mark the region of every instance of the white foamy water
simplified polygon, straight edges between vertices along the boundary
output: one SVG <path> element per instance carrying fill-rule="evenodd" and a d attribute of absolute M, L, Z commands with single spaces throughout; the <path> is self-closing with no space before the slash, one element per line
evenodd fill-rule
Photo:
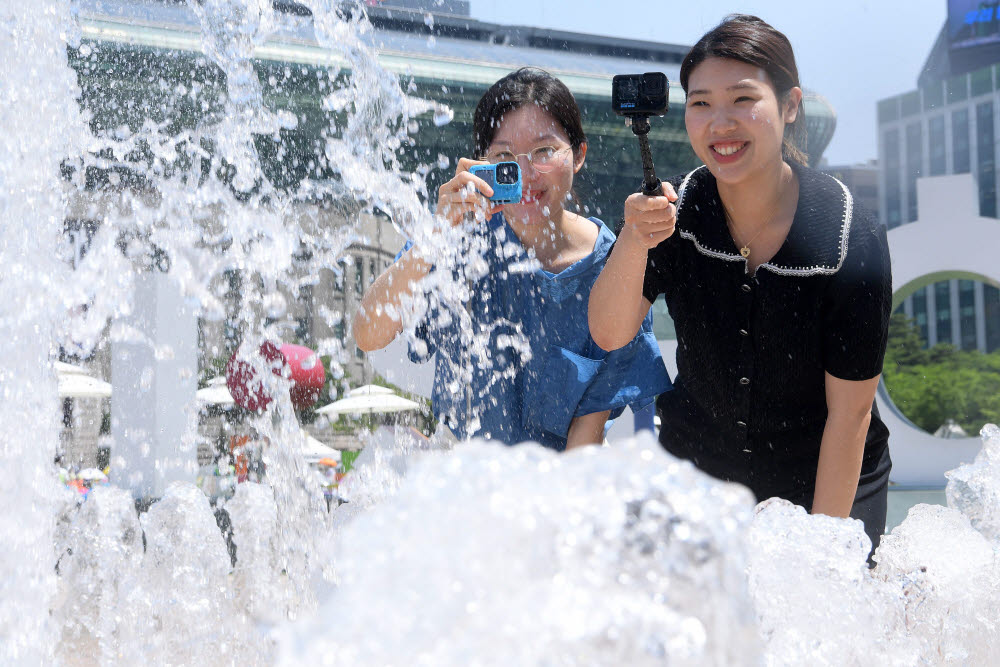
<path fill-rule="evenodd" d="M 460 446 L 451 452 L 417 453 L 399 478 L 401 448 L 384 447 L 372 457 L 374 470 L 361 472 L 378 487 L 351 489 L 370 509 L 352 516 L 338 537 L 334 555 L 340 586 L 322 605 L 316 619 L 286 630 L 280 656 L 281 664 L 545 664 L 595 664 L 940 665 L 995 664 L 999 656 L 993 637 L 1000 614 L 999 544 L 973 529 L 966 514 L 952 508 L 918 505 L 876 551 L 877 567 L 869 571 L 866 560 L 870 545 L 859 521 L 807 515 L 803 509 L 776 499 L 755 506 L 744 488 L 716 482 L 664 453 L 651 438 L 623 446 L 557 455 L 532 445 L 512 449 L 484 444 Z M 984 430 L 984 451 L 971 467 L 988 476 L 1000 472 L 992 462 L 1000 451 L 1000 429 Z M 997 511 L 991 497 L 969 492 L 962 501 L 979 513 Z M 398 491 L 385 496 L 386 475 Z"/>
<path fill-rule="evenodd" d="M 5 602 L 0 608 L 0 664 L 41 664 L 50 660 L 57 630 L 48 617 L 49 602 L 55 591 L 53 532 L 57 488 L 52 465 L 58 435 L 56 377 L 49 357 L 58 335 L 57 322 L 68 314 L 56 286 L 67 277 L 67 268 L 55 251 L 63 226 L 66 196 L 55 184 L 62 159 L 79 151 L 84 130 L 77 105 L 72 102 L 78 92 L 74 74 L 66 65 L 65 47 L 72 28 L 68 5 L 28 2 L 0 3 L 0 198 L 0 342 L 0 465 L 6 480 L 0 487 L 0 532 L 4 537 L 4 548 L 0 552 L 0 596 Z M 39 119 L 60 118 L 62 132 L 51 132 Z"/>
<path fill-rule="evenodd" d="M 235 317 L 249 349 L 278 333 L 267 320 L 288 308 L 279 291 L 322 270 L 334 270 L 356 233 L 298 213 L 300 204 L 318 198 L 389 211 L 411 237 L 463 271 L 437 273 L 432 296 L 406 305 L 412 315 L 437 305 L 461 318 L 470 280 L 482 269 L 475 241 L 464 242 L 456 229 L 433 230 L 420 174 L 400 174 L 398 153 L 418 120 L 429 128 L 449 120 L 451 110 L 405 95 L 395 78 L 377 67 L 363 13 L 339 13 L 334 3 L 309 1 L 317 42 L 341 54 L 352 71 L 342 82 L 330 71 L 322 106 L 331 114 L 321 160 L 337 177 L 284 191 L 267 181 L 254 141 L 295 126 L 295 117 L 266 108 L 251 60 L 254 48 L 285 21 L 267 2 L 213 0 L 199 6 L 205 54 L 226 76 L 220 108 L 192 127 L 172 128 L 156 119 L 92 133 L 78 109 L 79 90 L 65 50 L 78 44 L 71 3 L 26 1 L 0 4 L 0 339 L 6 344 L 0 371 L 0 454 L 6 481 L 0 488 L 5 546 L 0 556 L 0 664 L 150 664 L 597 664 L 940 665 L 995 664 L 1000 595 L 1000 429 L 986 428 L 980 457 L 949 475 L 948 508 L 917 506 L 880 546 L 873 571 L 866 567 L 867 540 L 858 522 L 809 515 L 785 502 L 769 501 L 755 508 L 746 489 L 718 483 L 666 455 L 653 440 L 559 455 L 532 445 L 514 448 L 478 443 L 446 447 L 408 437 L 374 436 L 342 490 L 349 502 L 328 513 L 299 453 L 302 436 L 286 395 L 251 423 L 269 441 L 267 484 L 242 484 L 233 498 L 215 510 L 193 484 L 175 483 L 140 516 L 127 489 L 96 488 L 84 503 L 57 488 L 54 465 L 59 413 L 52 359 L 59 347 L 87 354 L 108 330 L 112 341 L 142 340 L 142 334 L 123 325 L 134 280 L 157 261 L 206 319 L 226 311 L 212 281 L 228 270 L 247 277 Z M 86 255 L 68 263 L 62 223 L 79 200 L 93 201 L 100 224 Z M 117 186 L 128 169 L 152 185 L 141 193 Z M 109 173 L 110 188 L 87 190 L 87 169 Z M 470 331 L 467 343 L 480 358 L 489 332 Z M 339 342 L 319 341 L 319 352 L 340 357 Z M 195 95 L 195 81 L 174 96 Z"/>

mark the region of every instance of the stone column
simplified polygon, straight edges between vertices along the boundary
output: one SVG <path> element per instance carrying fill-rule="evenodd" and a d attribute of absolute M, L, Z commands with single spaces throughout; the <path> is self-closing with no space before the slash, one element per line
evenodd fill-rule
<path fill-rule="evenodd" d="M 135 499 L 153 499 L 161 497 L 167 485 L 174 480 L 194 480 L 196 467 L 195 425 L 196 413 L 193 408 L 197 383 L 197 322 L 194 308 L 187 304 L 176 283 L 161 271 L 150 271 L 139 276 L 136 281 L 133 310 L 126 323 L 147 339 L 112 343 L 112 483 L 131 490 Z"/>

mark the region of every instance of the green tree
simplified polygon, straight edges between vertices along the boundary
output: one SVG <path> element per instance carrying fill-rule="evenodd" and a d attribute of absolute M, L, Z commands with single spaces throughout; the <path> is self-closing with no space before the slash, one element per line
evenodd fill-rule
<path fill-rule="evenodd" d="M 887 389 L 893 401 L 903 414 L 919 427 L 932 433 L 949 419 L 953 419 L 970 435 L 977 434 L 985 423 L 1000 423 L 1000 351 L 984 354 L 978 351 L 963 351 L 950 344 L 938 344 L 928 350 L 922 348 L 919 333 L 911 320 L 898 312 L 890 320 L 889 338 L 883 375 Z"/>
<path fill-rule="evenodd" d="M 888 338 L 885 361 L 885 367 L 894 366 L 903 366 L 907 367 L 926 363 L 928 359 L 928 354 L 924 347 L 919 331 L 912 319 L 900 311 L 891 316 L 889 324 Z"/>

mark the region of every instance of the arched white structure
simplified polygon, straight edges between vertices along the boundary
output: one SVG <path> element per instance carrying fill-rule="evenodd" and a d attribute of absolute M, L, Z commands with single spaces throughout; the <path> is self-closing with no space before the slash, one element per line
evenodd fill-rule
<path fill-rule="evenodd" d="M 944 279 L 961 278 L 984 280 L 1000 286 L 1000 261 L 996 258 L 1000 244 L 1000 220 L 979 217 L 976 185 L 970 173 L 919 179 L 917 185 L 919 219 L 889 231 L 888 238 L 892 262 L 894 303 L 898 303 L 921 287 Z M 891 480 L 901 485 L 939 487 L 945 484 L 944 472 L 974 459 L 981 446 L 979 437 L 944 440 L 927 433 L 908 420 L 889 399 L 883 383 L 879 388 L 877 402 L 881 417 L 890 430 L 890 450 L 893 461 Z"/>

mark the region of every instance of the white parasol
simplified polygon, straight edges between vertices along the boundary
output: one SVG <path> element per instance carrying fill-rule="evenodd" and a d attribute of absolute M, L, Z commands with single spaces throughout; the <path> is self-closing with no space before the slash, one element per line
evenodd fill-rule
<path fill-rule="evenodd" d="M 82 470 L 76 475 L 78 479 L 89 481 L 103 481 L 107 479 L 107 475 L 102 471 L 96 468 L 90 467 L 92 468 L 86 468 Z"/>
<path fill-rule="evenodd" d="M 205 404 L 224 405 L 233 405 L 235 402 L 228 388 L 225 377 L 213 377 L 209 380 L 206 387 L 198 390 L 196 393 L 197 400 Z"/>
<path fill-rule="evenodd" d="M 415 402 L 399 396 L 383 387 L 368 390 L 372 385 L 364 387 L 349 391 L 346 397 L 318 409 L 316 413 L 331 416 L 343 414 L 360 414 L 385 413 L 417 410 L 420 406 Z M 367 391 L 359 392 L 361 388 Z"/>
<path fill-rule="evenodd" d="M 58 389 L 58 395 L 63 398 L 109 398 L 113 392 L 111 384 L 88 374 L 85 368 L 61 362 L 56 362 Z"/>
<path fill-rule="evenodd" d="M 339 461 L 341 457 L 341 452 L 324 444 L 304 431 L 302 432 L 305 439 L 302 452 L 304 457 L 307 462 L 315 462 L 324 458 L 328 458 Z"/>
<path fill-rule="evenodd" d="M 346 397 L 364 396 L 371 395 L 395 395 L 391 389 L 382 386 L 369 384 L 349 390 L 346 394 Z"/>

